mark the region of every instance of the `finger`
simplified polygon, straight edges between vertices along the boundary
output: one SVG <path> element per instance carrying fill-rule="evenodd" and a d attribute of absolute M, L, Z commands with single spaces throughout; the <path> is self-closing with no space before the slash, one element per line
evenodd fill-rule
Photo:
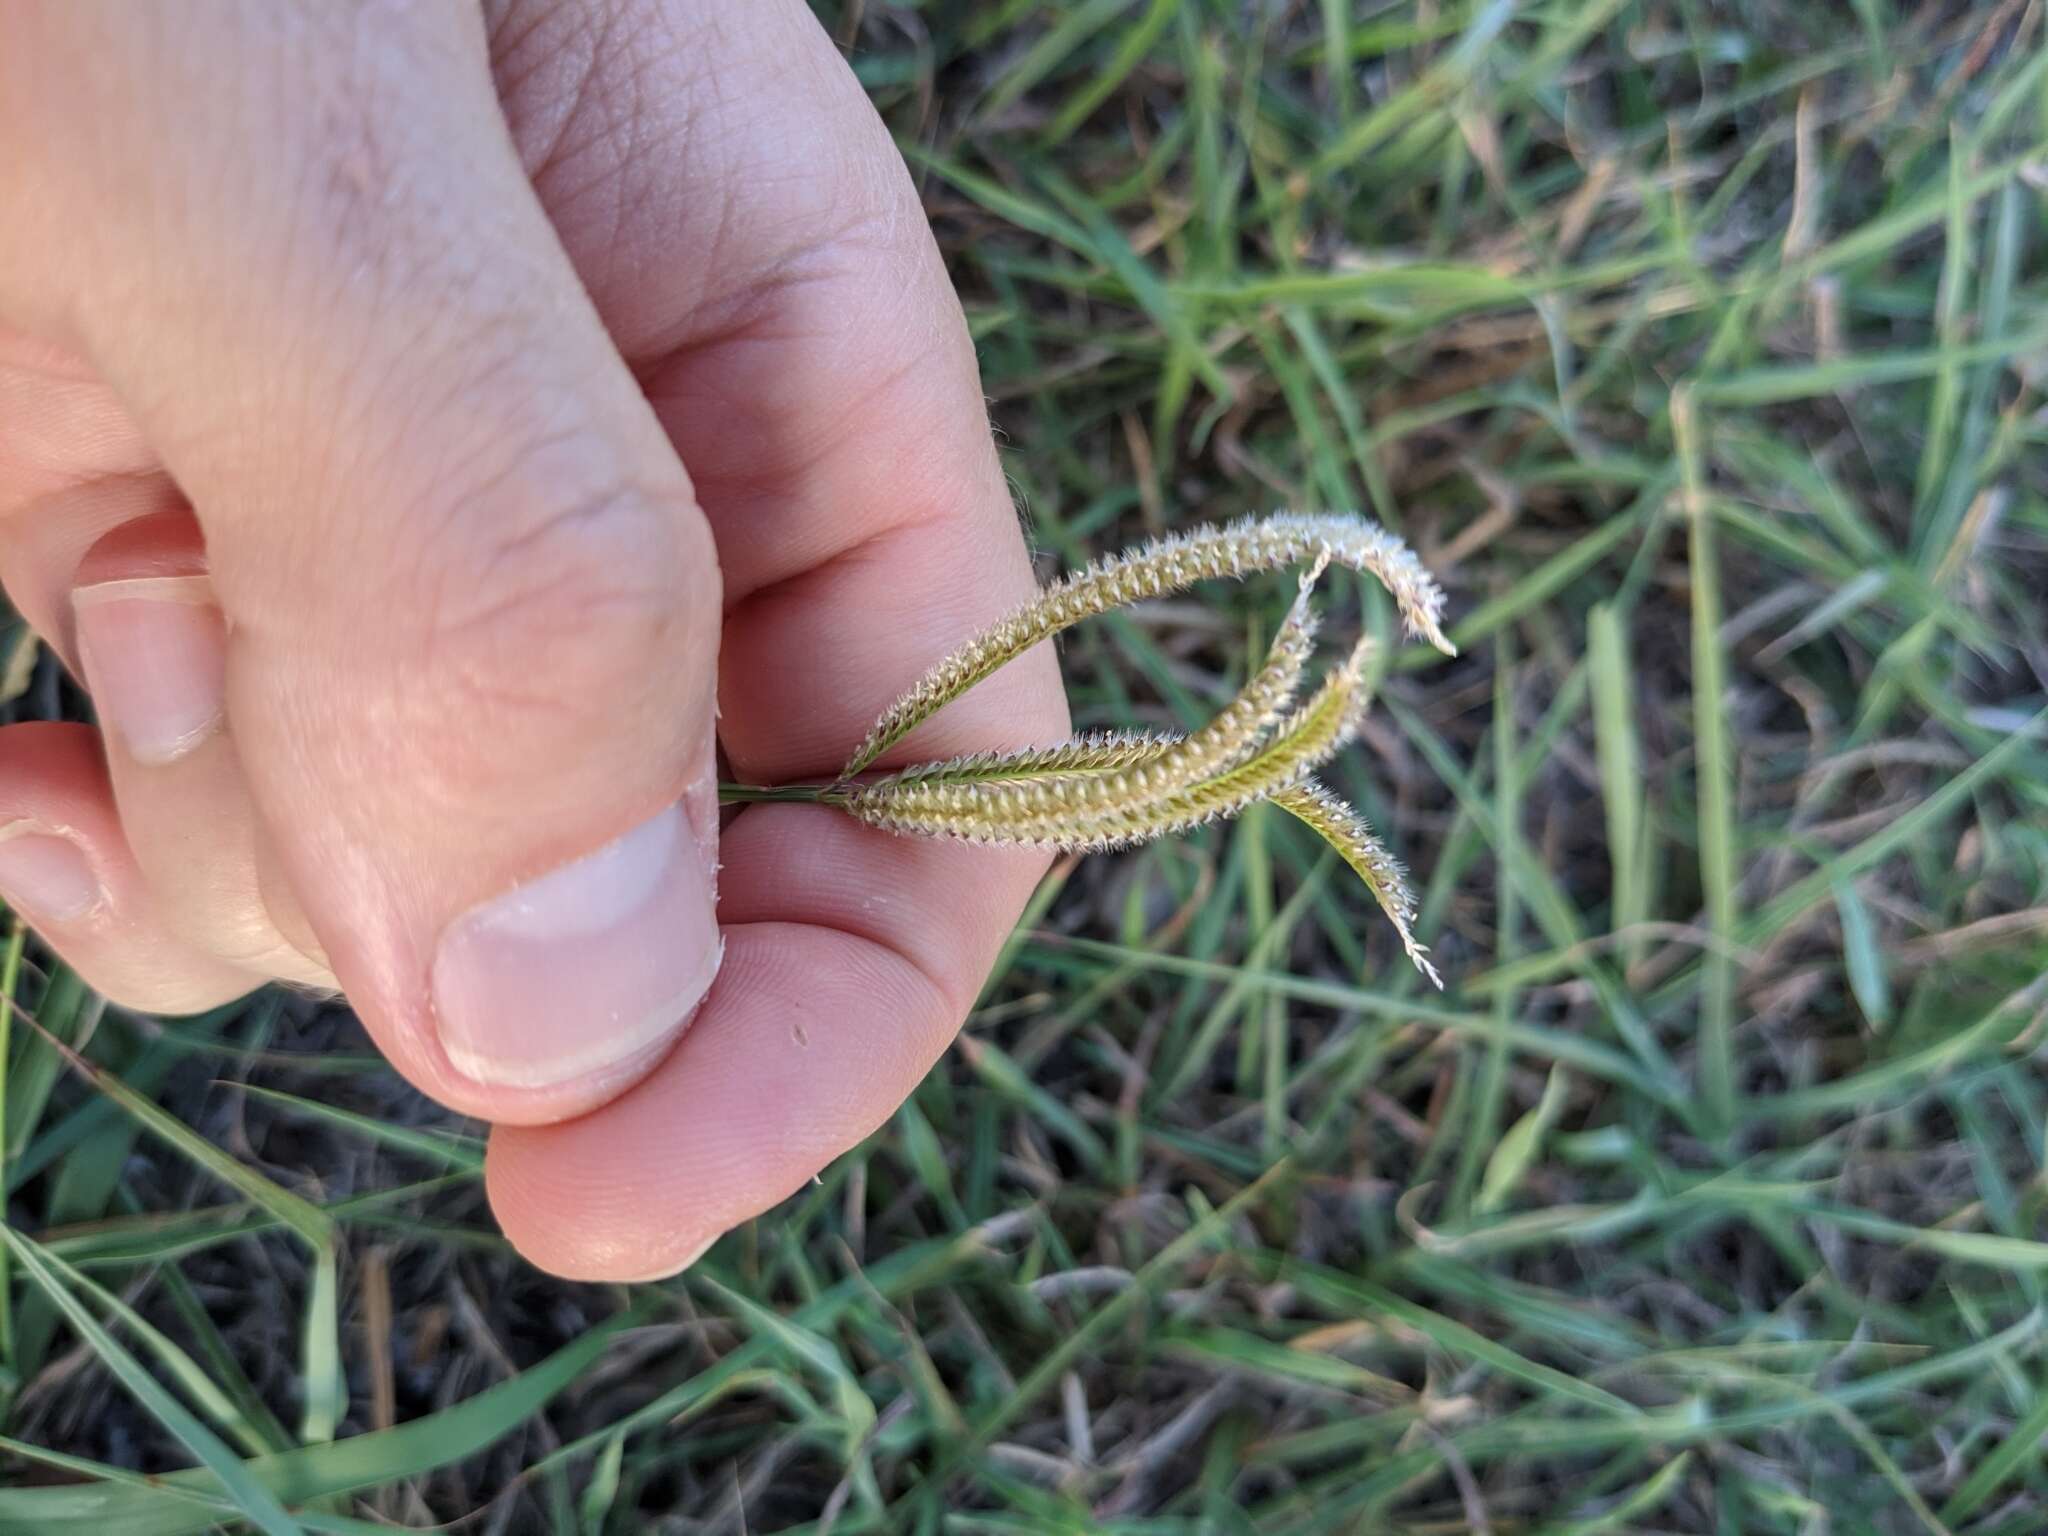
<path fill-rule="evenodd" d="M 125 844 L 95 730 L 79 724 L 37 723 L 0 728 L 0 893 L 94 988 L 117 1003 L 150 1012 L 184 1014 L 215 1006 L 252 990 L 262 980 L 187 945 L 164 925 L 153 897 Z"/>
<path fill-rule="evenodd" d="M 15 608 L 77 674 L 69 596 L 80 561 L 95 542 L 125 522 L 184 504 L 119 402 L 79 359 L 0 325 L 0 577 Z"/>
<path fill-rule="evenodd" d="M 697 130 L 628 161 L 662 166 L 704 197 L 727 188 L 710 227 L 672 213 L 679 200 L 629 188 L 625 206 L 654 210 L 644 226 L 627 216 L 607 238 L 580 225 L 566 167 L 604 164 L 602 152 L 569 133 L 576 156 L 547 161 L 539 181 L 571 250 L 657 247 L 720 258 L 672 263 L 675 272 L 757 273 L 751 289 L 706 291 L 699 280 L 651 266 L 673 309 L 592 284 L 599 307 L 633 338 L 682 339 L 672 352 L 636 358 L 664 424 L 683 451 L 719 540 L 728 598 L 720 734 L 739 774 L 765 782 L 833 774 L 881 708 L 941 654 L 1030 593 L 1033 582 L 983 412 L 971 346 L 899 157 L 827 40 L 798 6 L 760 5 L 720 16 L 720 48 L 638 59 L 637 85 Z M 727 967 L 691 1032 L 656 1073 L 619 1101 L 573 1124 L 495 1133 L 488 1165 L 492 1202 L 513 1242 L 544 1267 L 584 1278 L 639 1278 L 675 1270 L 717 1232 L 768 1207 L 888 1116 L 957 1027 L 1043 865 L 1037 857 L 894 839 L 814 807 L 755 806 L 726 830 L 721 914 L 730 940 Z M 1057 740 L 1066 724 L 1050 656 L 1038 655 L 988 682 L 904 747 L 927 754 Z M 602 56 L 585 84 L 594 117 L 608 100 Z M 701 11 L 666 6 L 671 37 Z"/>
<path fill-rule="evenodd" d="M 108 764 L 126 841 L 168 922 L 186 942 L 256 975 L 323 987 L 336 985 L 320 947 L 288 886 L 278 877 L 270 860 L 223 708 L 227 643 L 226 622 L 215 599 L 197 524 L 188 510 L 177 506 L 122 524 L 91 546 L 78 566 L 71 595 L 75 642 L 82 674 L 109 726 Z"/>
<path fill-rule="evenodd" d="M 189 673 L 218 687 L 223 656 L 218 609 L 211 606 L 201 534 L 182 496 L 157 466 L 124 407 L 75 359 L 16 335 L 0 337 L 0 575 L 14 604 L 127 728 L 109 738 L 109 763 L 126 840 L 165 924 L 186 944 L 260 976 L 331 989 L 318 944 L 259 834 L 254 808 L 215 704 L 179 685 Z M 91 627 L 95 615 L 101 632 L 98 663 L 89 673 L 81 660 L 80 631 Z"/>
<path fill-rule="evenodd" d="M 150 478 L 159 465 L 124 408 L 75 355 L 16 331 L 0 326 L 0 528 L 9 542 L 19 535 L 24 513 L 43 499 L 90 482 L 114 483 Z M 51 596 L 61 596 L 61 588 L 52 588 Z"/>
<path fill-rule="evenodd" d="M 715 970 L 712 700 L 719 604 L 715 557 L 686 476 L 584 295 L 505 137 L 475 19 L 450 6 L 367 12 L 303 4 L 164 13 L 79 5 L 33 10 L 0 64 L 0 140 L 38 146 L 28 173 L 0 173 L 0 215 L 90 232 L 57 263 L 34 237 L 0 257 L 0 309 L 76 348 L 125 402 L 197 512 L 224 627 L 224 714 L 262 819 L 335 972 L 386 1051 L 424 1090 L 495 1120 L 549 1118 L 586 1109 L 646 1070 L 673 1038 Z M 132 281 L 134 250 L 150 252 L 149 282 Z"/>
<path fill-rule="evenodd" d="M 1018 850 L 982 850 L 975 870 L 947 867 L 962 850 L 884 837 L 843 818 L 777 805 L 751 808 L 729 833 L 723 893 L 727 955 L 716 986 L 690 1032 L 654 1073 L 623 1097 L 576 1121 L 544 1127 L 499 1127 L 491 1138 L 486 1167 L 490 1202 L 506 1235 L 527 1259 L 554 1273 L 576 1279 L 646 1280 L 676 1272 L 722 1233 L 800 1189 L 816 1171 L 884 1123 L 950 1041 L 1041 864 Z"/>

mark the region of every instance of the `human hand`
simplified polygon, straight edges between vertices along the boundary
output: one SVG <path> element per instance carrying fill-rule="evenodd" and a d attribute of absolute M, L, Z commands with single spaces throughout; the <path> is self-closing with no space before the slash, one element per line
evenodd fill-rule
<path fill-rule="evenodd" d="M 899 156 L 846 68 L 798 0 L 511 0 L 429 5 L 17 3 L 0 15 L 0 576 L 17 606 L 92 689 L 106 730 L 37 724 L 0 730 L 0 890 L 89 981 L 125 1005 L 176 1013 L 216 1004 L 271 978 L 342 987 L 393 1064 L 435 1099 L 493 1122 L 487 1186 L 505 1232 L 534 1263 L 570 1277 L 632 1279 L 674 1272 L 723 1231 L 774 1203 L 890 1114 L 952 1036 L 1043 864 L 1034 857 L 889 836 L 812 805 L 751 805 L 719 832 L 714 744 L 745 781 L 830 777 L 883 705 L 951 644 L 1030 593 L 1031 575 L 986 425 L 971 344 Z M 1048 656 L 1011 667 L 902 744 L 901 760 L 1058 739 L 1066 717 Z"/>

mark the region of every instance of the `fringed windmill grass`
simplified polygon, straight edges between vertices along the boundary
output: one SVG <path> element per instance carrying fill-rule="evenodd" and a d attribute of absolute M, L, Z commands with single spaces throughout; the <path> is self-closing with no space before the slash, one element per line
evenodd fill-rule
<path fill-rule="evenodd" d="M 1312 776 L 1355 735 L 1369 700 L 1364 677 L 1373 642 L 1362 636 L 1308 697 L 1297 701 L 1318 626 L 1309 599 L 1331 563 L 1371 575 L 1389 591 L 1409 630 L 1450 655 L 1456 650 L 1441 630 L 1442 591 L 1403 542 L 1364 518 L 1338 515 L 1282 515 L 1184 533 L 1105 559 L 1061 580 L 937 664 L 881 716 L 832 786 L 730 791 L 729 799 L 802 799 L 835 806 L 863 822 L 899 833 L 1080 852 L 1126 847 L 1191 829 L 1267 800 L 1296 817 L 1336 849 L 1392 921 L 1409 958 L 1439 988 L 1443 983 L 1412 930 L 1417 909 L 1400 866 L 1363 817 Z M 1299 592 L 1258 671 L 1212 721 L 1190 734 L 1090 734 L 1066 743 L 1010 753 L 982 753 L 862 778 L 883 753 L 944 706 L 1030 648 L 1084 619 L 1220 577 L 1240 578 L 1293 565 L 1306 565 Z"/>

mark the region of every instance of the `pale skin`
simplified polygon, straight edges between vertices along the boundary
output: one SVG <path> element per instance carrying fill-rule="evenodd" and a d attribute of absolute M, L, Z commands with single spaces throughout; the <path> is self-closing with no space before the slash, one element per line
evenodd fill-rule
<path fill-rule="evenodd" d="M 0 568 L 9 597 L 93 692 L 103 724 L 0 730 L 0 890 L 91 983 L 132 1008 L 186 1013 L 278 979 L 343 990 L 397 1070 L 442 1103 L 492 1122 L 487 1187 L 506 1236 L 536 1265 L 572 1278 L 634 1280 L 675 1273 L 722 1233 L 773 1205 L 890 1115 L 952 1037 L 1044 865 L 1038 856 L 890 836 L 813 805 L 751 805 L 718 827 L 718 773 L 759 784 L 831 777 L 879 711 L 933 661 L 1032 591 L 1032 572 L 991 439 L 966 327 L 902 160 L 837 52 L 799 0 L 431 0 L 424 4 L 0 0 Z M 899 745 L 893 762 L 1060 740 L 1068 725 L 1055 670 L 1044 653 L 1005 670 Z"/>

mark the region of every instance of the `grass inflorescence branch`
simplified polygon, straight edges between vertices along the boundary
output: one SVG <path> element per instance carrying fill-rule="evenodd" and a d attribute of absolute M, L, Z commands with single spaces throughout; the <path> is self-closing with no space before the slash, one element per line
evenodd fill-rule
<path fill-rule="evenodd" d="M 1061 580 L 942 660 L 882 715 L 831 786 L 726 787 L 726 801 L 815 801 L 898 833 L 1081 852 L 1131 846 L 1236 814 L 1269 800 L 1318 833 L 1357 874 L 1394 925 L 1409 959 L 1439 988 L 1443 983 L 1413 931 L 1416 908 L 1400 865 L 1362 816 L 1313 778 L 1314 771 L 1353 738 L 1369 700 L 1365 675 L 1374 645 L 1363 636 L 1306 699 L 1296 702 L 1318 628 L 1309 598 L 1332 563 L 1373 576 L 1390 592 L 1410 632 L 1455 655 L 1441 628 L 1443 592 L 1402 542 L 1364 517 L 1284 514 L 1178 534 L 1105 559 Z M 985 752 L 862 778 L 884 752 L 954 699 L 1033 646 L 1086 618 L 1219 577 L 1235 577 L 1302 564 L 1301 588 L 1258 670 L 1217 717 L 1192 733 L 1096 733 L 1051 746 L 1006 753 Z"/>

